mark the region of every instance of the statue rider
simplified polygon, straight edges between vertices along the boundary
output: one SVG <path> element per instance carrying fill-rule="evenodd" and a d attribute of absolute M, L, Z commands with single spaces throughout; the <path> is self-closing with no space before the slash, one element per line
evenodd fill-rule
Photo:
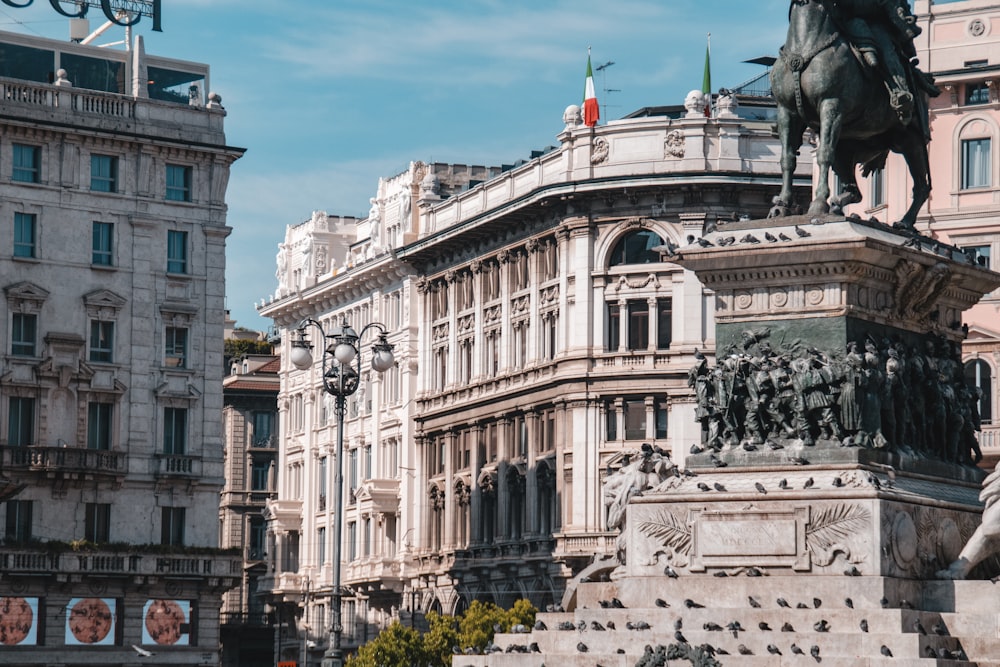
<path fill-rule="evenodd" d="M 861 53 L 866 65 L 882 71 L 889 89 L 891 105 L 904 125 L 908 125 L 912 118 L 914 107 L 914 91 L 910 90 L 907 74 L 910 59 L 917 55 L 912 40 L 922 32 L 911 11 L 907 0 L 837 0 L 837 7 L 845 18 L 845 29 L 853 43 Z M 924 84 L 921 74 L 914 72 L 920 84 Z"/>

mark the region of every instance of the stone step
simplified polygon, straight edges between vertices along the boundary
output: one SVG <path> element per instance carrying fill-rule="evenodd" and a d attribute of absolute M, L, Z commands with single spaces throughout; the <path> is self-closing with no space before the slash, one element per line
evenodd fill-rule
<path fill-rule="evenodd" d="M 829 667 L 1000 667 L 1000 662 L 976 662 L 930 659 L 893 658 L 866 656 L 862 655 L 846 658 L 822 658 L 822 662 L 816 664 L 810 656 L 787 655 L 779 656 L 748 656 L 731 655 L 716 657 L 726 667 L 801 667 L 805 664 Z M 454 667 L 551 667 L 555 665 L 559 667 L 633 667 L 641 655 L 614 655 L 587 653 L 542 656 L 538 654 L 494 654 L 487 656 L 455 656 L 452 663 Z M 667 664 L 685 665 L 687 661 L 673 661 Z"/>

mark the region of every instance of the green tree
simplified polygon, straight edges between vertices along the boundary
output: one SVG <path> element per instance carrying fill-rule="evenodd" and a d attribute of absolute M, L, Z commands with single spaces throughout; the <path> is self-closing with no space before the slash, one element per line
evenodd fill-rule
<path fill-rule="evenodd" d="M 519 624 L 530 628 L 535 624 L 536 615 L 538 610 L 526 599 L 521 599 L 516 601 L 511 609 L 507 611 L 507 624 L 504 628 L 508 630 L 514 626 Z"/>
<path fill-rule="evenodd" d="M 445 616 L 432 611 L 427 614 L 428 630 L 423 636 L 423 649 L 429 664 L 433 667 L 447 667 L 451 665 L 452 648 L 456 646 L 465 647 L 461 643 L 455 617 Z"/>
<path fill-rule="evenodd" d="M 420 634 L 415 630 L 405 627 L 397 621 L 382 631 L 374 640 L 359 648 L 358 655 L 349 657 L 347 661 L 347 667 L 398 667 L 403 666 L 426 667 L 428 663 Z"/>
<path fill-rule="evenodd" d="M 493 639 L 495 632 L 495 627 L 499 626 L 504 633 L 510 629 L 507 613 L 501 608 L 492 603 L 485 603 L 474 600 L 459 621 L 459 633 L 460 646 L 463 648 L 471 646 L 480 651 Z"/>

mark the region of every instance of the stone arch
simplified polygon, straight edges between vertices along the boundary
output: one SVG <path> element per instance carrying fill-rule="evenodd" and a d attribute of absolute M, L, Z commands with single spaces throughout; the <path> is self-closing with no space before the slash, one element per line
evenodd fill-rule
<path fill-rule="evenodd" d="M 600 267 L 606 270 L 611 268 L 612 252 L 631 235 L 647 232 L 657 235 L 664 241 L 668 240 L 676 245 L 681 245 L 681 241 L 667 224 L 662 222 L 644 218 L 636 218 L 621 221 L 611 229 L 599 240 L 595 249 L 595 267 Z"/>
<path fill-rule="evenodd" d="M 988 187 L 996 187 L 1000 170 L 1000 144 L 1000 130 L 995 119 L 985 113 L 974 113 L 965 118 L 955 127 L 952 144 L 952 190 L 957 191 L 962 191 L 964 168 L 963 142 L 980 139 L 990 139 L 989 168 L 990 172 Z"/>

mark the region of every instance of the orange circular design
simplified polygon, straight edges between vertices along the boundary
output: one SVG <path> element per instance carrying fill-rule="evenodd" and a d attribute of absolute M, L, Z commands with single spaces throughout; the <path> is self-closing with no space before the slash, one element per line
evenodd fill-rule
<path fill-rule="evenodd" d="M 0 644 L 9 645 L 17 645 L 24 641 L 33 626 L 33 613 L 31 607 L 23 597 L 2 597 L 0 601 Z"/>
<path fill-rule="evenodd" d="M 86 644 L 97 644 L 106 638 L 112 627 L 112 614 L 111 610 L 105 601 L 99 598 L 85 598 L 78 601 L 69 612 L 69 628 L 73 636 L 80 642 Z"/>
<path fill-rule="evenodd" d="M 156 643 L 162 645 L 172 645 L 178 642 L 182 636 L 182 625 L 187 622 L 184 611 L 175 601 L 160 599 L 152 602 L 146 614 L 145 625 L 147 632 Z"/>

